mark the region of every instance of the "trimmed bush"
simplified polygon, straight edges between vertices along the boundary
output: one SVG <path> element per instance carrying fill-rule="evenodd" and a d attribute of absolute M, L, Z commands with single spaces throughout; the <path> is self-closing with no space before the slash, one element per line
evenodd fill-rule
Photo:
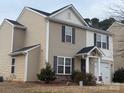
<path fill-rule="evenodd" d="M 46 68 L 41 69 L 41 70 L 40 74 L 37 74 L 38 79 L 41 81 L 45 81 L 45 83 L 50 83 L 48 82 L 52 81 L 56 79 L 55 74 L 56 73 L 52 70 L 50 65 L 48 64 L 46 64 Z"/>
<path fill-rule="evenodd" d="M 85 79 L 84 80 L 84 84 L 87 85 L 96 85 L 96 80 L 95 75 L 94 77 L 91 73 L 87 73 Z"/>
<path fill-rule="evenodd" d="M 83 84 L 86 85 L 96 85 L 96 80 L 95 76 L 94 76 L 90 73 L 85 74 L 87 75 L 83 75 L 83 73 L 78 71 L 74 71 L 72 74 L 71 79 L 72 77 L 72 81 L 78 84 L 79 84 L 79 81 L 83 81 Z"/>
<path fill-rule="evenodd" d="M 82 76 L 84 76 L 81 72 L 77 71 L 74 71 L 72 74 L 71 79 L 72 77 L 73 82 L 74 82 L 78 84 L 79 84 L 79 81 L 83 81 L 84 77 Z"/>
<path fill-rule="evenodd" d="M 113 79 L 113 82 L 124 83 L 124 68 L 122 68 L 118 69 L 117 71 L 115 71 Z"/>

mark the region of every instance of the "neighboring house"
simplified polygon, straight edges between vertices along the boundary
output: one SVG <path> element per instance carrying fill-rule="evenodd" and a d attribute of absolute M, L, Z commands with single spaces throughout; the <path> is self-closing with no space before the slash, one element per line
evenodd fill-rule
<path fill-rule="evenodd" d="M 75 8 L 73 5 L 69 5 L 62 8 L 51 13 L 47 13 L 33 8 L 27 7 L 25 7 L 19 17 L 18 17 L 16 21 L 5 19 L 2 24 L 0 30 L 0 44 L 1 42 L 0 49 L 0 74 L 5 77 L 3 78 L 6 79 L 11 79 L 15 81 L 37 81 L 37 77 L 36 76 L 40 71 L 40 69 L 45 67 L 46 63 L 50 63 L 52 67 L 55 71 L 58 78 L 63 80 L 64 79 L 68 77 L 70 77 L 71 73 L 75 70 L 82 71 L 82 73 L 91 73 L 96 76 L 98 82 L 99 80 L 99 76 L 102 76 L 103 80 L 103 82 L 108 83 L 112 82 L 111 81 L 111 77 L 113 61 L 113 48 L 112 37 L 109 31 L 105 31 L 96 29 L 89 27 L 87 23 L 85 22 L 83 18 Z"/>
<path fill-rule="evenodd" d="M 112 33 L 113 37 L 112 35 L 113 39 L 113 53 L 114 65 L 114 69 L 115 71 L 119 69 L 120 68 L 124 67 L 124 36 L 123 38 L 124 34 L 124 24 L 116 21 L 117 22 L 115 22 L 109 27 L 108 31 Z"/>

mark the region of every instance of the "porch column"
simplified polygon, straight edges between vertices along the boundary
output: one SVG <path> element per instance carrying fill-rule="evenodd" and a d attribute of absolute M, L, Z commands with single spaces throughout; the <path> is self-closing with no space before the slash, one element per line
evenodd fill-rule
<path fill-rule="evenodd" d="M 98 76 L 101 76 L 101 73 L 100 68 L 101 70 L 100 64 L 101 58 L 99 56 L 98 61 Z"/>
<path fill-rule="evenodd" d="M 89 73 L 89 57 L 87 55 L 86 60 L 86 73 Z"/>

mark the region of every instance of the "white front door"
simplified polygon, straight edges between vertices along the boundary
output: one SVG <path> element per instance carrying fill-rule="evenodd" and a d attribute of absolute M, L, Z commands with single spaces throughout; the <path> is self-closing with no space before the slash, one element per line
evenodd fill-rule
<path fill-rule="evenodd" d="M 110 83 L 111 77 L 110 78 L 111 74 L 111 69 L 110 64 L 106 63 L 101 63 L 101 72 L 102 78 L 104 83 Z"/>

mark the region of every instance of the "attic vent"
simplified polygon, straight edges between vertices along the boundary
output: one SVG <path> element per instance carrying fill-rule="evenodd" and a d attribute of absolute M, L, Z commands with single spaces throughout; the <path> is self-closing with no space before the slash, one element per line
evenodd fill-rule
<path fill-rule="evenodd" d="M 67 17 L 69 19 L 71 19 L 71 13 L 69 11 Z"/>

